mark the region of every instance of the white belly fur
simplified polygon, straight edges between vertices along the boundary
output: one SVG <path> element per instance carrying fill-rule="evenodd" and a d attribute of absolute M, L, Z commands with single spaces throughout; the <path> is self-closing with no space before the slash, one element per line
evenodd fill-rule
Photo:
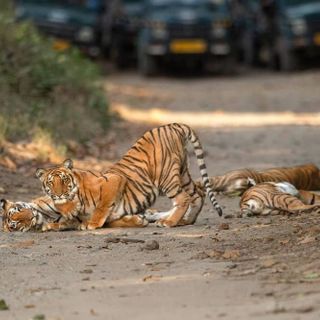
<path fill-rule="evenodd" d="M 122 200 L 117 206 L 118 207 L 115 207 L 110 215 L 107 220 L 111 222 L 117 220 L 121 218 L 125 215 L 124 204 Z"/>

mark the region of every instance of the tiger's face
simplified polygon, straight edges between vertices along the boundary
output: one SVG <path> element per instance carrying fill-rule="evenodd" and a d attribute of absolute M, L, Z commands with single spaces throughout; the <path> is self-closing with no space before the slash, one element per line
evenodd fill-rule
<path fill-rule="evenodd" d="M 40 168 L 36 170 L 36 175 L 40 180 L 42 182 L 44 191 L 56 204 L 63 204 L 69 201 L 73 200 L 78 190 L 77 182 L 72 171 L 73 167 L 72 160 L 68 159 L 63 162 L 62 165 L 52 168 L 44 169 Z"/>
<path fill-rule="evenodd" d="M 28 203 L 22 202 L 18 202 L 14 203 L 4 199 L 0 199 L 0 207 L 3 211 L 2 216 L 2 225 L 3 231 L 7 232 L 20 231 L 24 232 L 29 230 L 34 227 L 39 223 L 39 218 L 32 208 Z"/>

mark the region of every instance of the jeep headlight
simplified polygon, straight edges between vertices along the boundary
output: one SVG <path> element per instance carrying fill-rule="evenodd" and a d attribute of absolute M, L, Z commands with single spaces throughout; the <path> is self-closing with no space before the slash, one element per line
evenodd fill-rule
<path fill-rule="evenodd" d="M 161 22 L 155 22 L 155 21 L 151 23 L 151 26 L 152 36 L 157 39 L 164 39 L 168 36 L 167 27 L 165 23 Z"/>
<path fill-rule="evenodd" d="M 94 29 L 91 27 L 82 27 L 77 34 L 76 39 L 82 42 L 89 42 L 93 40 L 94 38 Z"/>
<path fill-rule="evenodd" d="M 307 25 L 305 20 L 303 19 L 293 19 L 291 22 L 291 26 L 293 34 L 298 36 L 303 35 L 307 32 Z"/>

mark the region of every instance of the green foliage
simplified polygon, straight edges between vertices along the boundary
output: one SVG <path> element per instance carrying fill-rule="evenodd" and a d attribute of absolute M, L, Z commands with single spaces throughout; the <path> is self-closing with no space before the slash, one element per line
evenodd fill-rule
<path fill-rule="evenodd" d="M 98 69 L 94 63 L 83 57 L 79 51 L 75 48 L 62 52 L 53 51 L 53 41 L 44 37 L 28 22 L 15 23 L 6 1 L 1 1 L 0 22 L 0 98 L 1 125 L 0 135 L 12 140 L 30 137 L 39 129 L 47 131 L 56 141 L 62 142 L 72 139 L 83 142 L 100 133 L 109 126 L 109 117 L 105 95 L 99 83 L 100 76 Z"/>

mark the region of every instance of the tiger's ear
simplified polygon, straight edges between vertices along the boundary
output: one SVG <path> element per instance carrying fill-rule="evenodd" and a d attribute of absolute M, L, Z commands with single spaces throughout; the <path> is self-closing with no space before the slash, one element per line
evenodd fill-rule
<path fill-rule="evenodd" d="M 72 170 L 73 168 L 73 161 L 71 159 L 67 159 L 63 162 L 63 166 L 67 169 L 68 169 Z"/>
<path fill-rule="evenodd" d="M 36 177 L 42 181 L 43 180 L 43 176 L 45 172 L 45 169 L 39 168 L 36 170 L 35 176 L 36 174 Z"/>
<path fill-rule="evenodd" d="M 0 202 L 0 209 L 1 211 L 6 209 L 7 203 L 8 203 L 6 199 L 1 199 Z M 0 216 L 2 216 L 2 214 L 0 211 Z"/>

